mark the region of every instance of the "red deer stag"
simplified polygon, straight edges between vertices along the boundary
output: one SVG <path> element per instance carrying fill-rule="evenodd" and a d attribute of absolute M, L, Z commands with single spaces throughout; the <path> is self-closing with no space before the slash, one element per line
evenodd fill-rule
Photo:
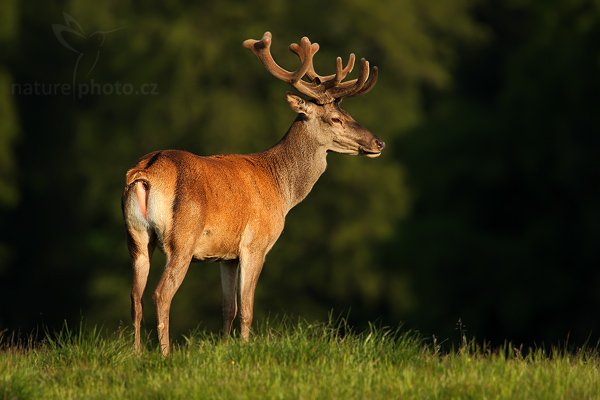
<path fill-rule="evenodd" d="M 299 44 L 293 43 L 290 48 L 300 59 L 301 66 L 294 72 L 287 71 L 274 61 L 270 52 L 271 34 L 267 31 L 261 40 L 246 39 L 244 46 L 253 52 L 273 76 L 290 84 L 310 100 L 288 93 L 287 102 L 298 115 L 285 135 L 276 145 L 259 154 L 198 156 L 188 152 L 173 150 L 156 151 L 145 156 L 126 175 L 126 184 L 122 199 L 129 249 L 133 267 L 132 310 L 135 332 L 135 351 L 141 351 L 140 324 L 142 317 L 142 297 L 149 272 L 151 255 L 157 243 L 166 255 L 166 266 L 153 296 L 157 313 L 157 328 L 162 354 L 167 357 L 169 350 L 169 313 L 172 300 L 183 280 L 192 260 L 220 260 L 223 300 L 223 333 L 228 336 L 238 309 L 237 301 L 238 285 L 240 290 L 241 336 L 245 342 L 249 338 L 252 320 L 255 288 L 267 254 L 283 231 L 286 213 L 305 198 L 326 168 L 327 152 L 378 157 L 386 144 L 362 126 L 338 105 L 343 98 L 366 93 L 376 84 L 377 68 L 373 66 L 371 75 L 368 61 L 362 59 L 359 78 L 343 81 L 353 68 L 356 57 L 351 53 L 346 67 L 338 56 L 335 75 L 320 76 L 314 70 L 313 57 L 320 47 L 304 36 Z"/>

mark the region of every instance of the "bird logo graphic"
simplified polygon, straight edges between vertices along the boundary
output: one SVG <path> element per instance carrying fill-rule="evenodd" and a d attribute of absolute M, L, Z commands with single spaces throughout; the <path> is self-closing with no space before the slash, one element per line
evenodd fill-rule
<path fill-rule="evenodd" d="M 117 28 L 110 30 L 97 31 L 87 34 L 75 18 L 63 11 L 63 16 L 65 21 L 65 25 L 59 24 L 52 24 L 52 29 L 59 43 L 67 49 L 77 54 L 73 72 L 73 86 L 78 77 L 88 77 L 96 66 L 100 57 L 100 52 L 108 34 L 124 29 L 123 27 Z"/>

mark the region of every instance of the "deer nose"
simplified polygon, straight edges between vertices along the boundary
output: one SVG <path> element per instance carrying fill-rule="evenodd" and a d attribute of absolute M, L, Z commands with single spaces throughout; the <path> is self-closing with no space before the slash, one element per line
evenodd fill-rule
<path fill-rule="evenodd" d="M 385 148 L 385 142 L 379 139 L 375 139 L 375 144 L 378 150 L 381 151 Z"/>

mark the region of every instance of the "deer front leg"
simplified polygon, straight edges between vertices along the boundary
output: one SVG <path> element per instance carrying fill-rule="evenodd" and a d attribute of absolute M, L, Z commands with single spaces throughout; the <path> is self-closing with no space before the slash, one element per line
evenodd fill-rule
<path fill-rule="evenodd" d="M 223 302 L 222 306 L 223 308 L 223 336 L 227 337 L 231 334 L 232 325 L 237 313 L 237 293 L 239 269 L 239 263 L 236 259 L 235 261 L 229 261 L 221 262 L 220 266 Z"/>
<path fill-rule="evenodd" d="M 241 293 L 240 297 L 241 309 L 241 334 L 242 340 L 247 342 L 249 339 L 253 317 L 254 295 L 257 282 L 264 263 L 264 254 L 248 254 L 244 257 L 243 253 L 240 259 L 240 279 Z"/>
<path fill-rule="evenodd" d="M 170 350 L 169 331 L 169 316 L 171 303 L 174 296 L 183 281 L 191 261 L 191 256 L 172 255 L 168 257 L 167 264 L 156 289 L 154 293 L 154 300 L 156 305 L 157 315 L 157 328 L 161 350 L 163 356 L 168 356 Z"/>

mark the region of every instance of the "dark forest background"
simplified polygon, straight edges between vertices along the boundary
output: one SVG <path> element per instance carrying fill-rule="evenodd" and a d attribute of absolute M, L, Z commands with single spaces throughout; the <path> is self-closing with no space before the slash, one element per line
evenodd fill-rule
<path fill-rule="evenodd" d="M 372 93 L 345 101 L 343 106 L 358 120 L 388 143 L 384 155 L 375 160 L 330 154 L 329 168 L 308 198 L 290 213 L 284 233 L 268 257 L 257 290 L 256 319 L 285 314 L 318 321 L 349 312 L 350 323 L 360 328 L 369 321 L 394 326 L 400 325 L 442 338 L 455 338 L 458 320 L 467 334 L 501 344 L 505 339 L 528 343 L 597 342 L 600 326 L 600 2 L 588 0 L 473 0 L 437 1 L 410 0 L 299 2 L 263 1 L 32 1 L 2 0 L 0 8 L 0 328 L 27 333 L 41 324 L 52 328 L 84 319 L 110 328 L 129 323 L 130 272 L 120 208 L 124 174 L 143 154 L 156 149 L 179 148 L 202 154 L 261 151 L 282 137 L 294 117 L 283 98 L 288 87 L 270 76 L 241 42 L 272 30 L 274 57 L 291 70 L 298 63 L 286 46 L 305 35 L 322 45 L 315 66 L 324 74 L 334 70 L 336 56 L 353 52 L 380 67 L 380 79 Z M 174 301 L 171 323 L 176 335 L 197 327 L 217 331 L 221 322 L 219 274 L 217 264 L 194 264 Z M 151 295 L 165 259 L 156 253 L 146 298 L 146 327 L 154 327 Z"/>

